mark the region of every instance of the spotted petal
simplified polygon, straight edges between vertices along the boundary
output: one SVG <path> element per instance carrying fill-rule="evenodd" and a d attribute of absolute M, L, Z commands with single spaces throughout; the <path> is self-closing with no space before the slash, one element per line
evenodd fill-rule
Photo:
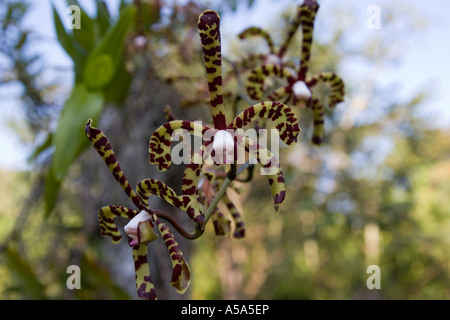
<path fill-rule="evenodd" d="M 274 45 L 270 35 L 264 30 L 260 28 L 256 27 L 249 27 L 240 33 L 238 36 L 241 39 L 246 39 L 250 37 L 259 37 L 263 38 L 266 42 L 269 48 L 270 53 L 272 54 L 276 53 L 274 51 Z"/>
<path fill-rule="evenodd" d="M 240 129 L 244 127 L 255 120 L 263 118 L 270 119 L 274 124 L 280 135 L 282 141 L 289 145 L 293 143 L 297 142 L 298 136 L 301 130 L 298 125 L 298 121 L 290 108 L 282 103 L 273 101 L 273 102 L 268 101 L 251 106 L 238 115 L 228 127 L 230 129 Z"/>
<path fill-rule="evenodd" d="M 147 244 L 140 244 L 132 247 L 135 271 L 135 279 L 137 291 L 138 296 L 145 299 L 150 300 L 156 300 L 157 298 L 151 276 L 149 268 L 147 253 Z"/>
<path fill-rule="evenodd" d="M 274 203 L 274 208 L 277 214 L 279 213 L 279 206 L 284 200 L 286 191 L 284 178 L 279 166 L 278 159 L 266 148 L 249 138 L 236 134 L 236 140 L 239 147 L 249 153 L 256 161 L 262 165 L 262 170 L 267 177 L 271 190 Z M 182 182 L 182 193 L 185 195 L 197 195 L 199 178 L 203 167 L 204 162 L 197 162 L 188 165 L 185 170 Z M 206 151 L 207 146 L 210 142 L 208 140 L 194 156 L 201 157 Z"/>
<path fill-rule="evenodd" d="M 165 171 L 169 169 L 172 163 L 171 154 L 171 148 L 172 134 L 178 129 L 182 129 L 198 137 L 202 137 L 205 131 L 209 129 L 209 128 L 198 123 L 189 121 L 175 120 L 177 121 L 171 121 L 159 127 L 152 135 L 149 142 L 149 162 L 157 166 L 160 171 Z"/>
<path fill-rule="evenodd" d="M 137 192 L 142 201 L 148 205 L 148 200 L 151 195 L 155 195 L 164 200 L 173 206 L 187 213 L 188 215 L 194 222 L 203 224 L 204 220 L 201 204 L 197 200 L 197 196 L 191 196 L 187 195 L 177 196 L 176 192 L 171 188 L 162 182 L 155 179 L 145 179 L 138 183 Z"/>
<path fill-rule="evenodd" d="M 230 199 L 226 193 L 222 196 L 222 200 L 230 212 L 233 218 L 234 222 L 234 230 L 233 234 L 234 238 L 241 238 L 245 237 L 245 228 L 244 221 L 241 215 L 234 204 Z"/>
<path fill-rule="evenodd" d="M 163 239 L 165 243 L 169 253 L 171 259 L 172 265 L 172 271 L 171 286 L 175 288 L 178 293 L 182 294 L 186 291 L 189 286 L 190 282 L 190 271 L 189 267 L 184 258 L 179 246 L 169 228 L 165 224 L 160 221 L 156 215 L 153 215 L 154 220 Z"/>
<path fill-rule="evenodd" d="M 222 72 L 220 32 L 220 17 L 215 11 L 207 10 L 200 15 L 198 19 L 198 29 L 202 45 L 210 95 L 210 104 L 214 127 L 220 130 L 225 129 L 226 125 L 226 121 L 223 100 Z"/>
<path fill-rule="evenodd" d="M 311 52 L 313 37 L 314 22 L 315 20 L 316 14 L 319 8 L 319 5 L 316 0 L 305 0 L 303 4 L 300 7 L 299 16 L 302 29 L 302 33 L 301 58 L 301 62 L 299 71 L 298 76 L 298 80 L 304 81 L 308 70 Z"/>
<path fill-rule="evenodd" d="M 287 35 L 284 41 L 280 47 L 278 55 L 280 56 L 284 56 L 288 48 L 288 47 L 297 31 L 299 29 L 301 16 L 302 14 L 302 6 L 297 6 L 297 11 L 294 17 L 289 26 L 289 28 L 287 31 Z"/>
<path fill-rule="evenodd" d="M 108 140 L 102 131 L 92 126 L 92 121 L 93 120 L 89 119 L 85 127 L 85 133 L 94 148 L 102 158 L 106 164 L 116 180 L 127 195 L 137 207 L 143 210 L 144 208 L 141 203 L 140 200 L 130 185 L 128 181 L 117 160 L 113 150 Z"/>
<path fill-rule="evenodd" d="M 266 80 L 270 77 L 277 77 L 286 81 L 290 84 L 296 81 L 296 78 L 289 69 L 277 64 L 265 64 L 265 65 L 252 69 L 247 79 L 246 85 L 246 89 L 247 93 L 251 99 L 256 100 L 261 100 L 264 95 L 264 87 Z"/>
<path fill-rule="evenodd" d="M 344 83 L 341 78 L 334 73 L 330 72 L 323 72 L 316 75 L 307 81 L 306 84 L 309 87 L 313 87 L 319 83 L 329 83 L 331 90 L 328 99 L 328 106 L 331 108 L 335 107 L 336 104 L 344 101 L 345 92 Z"/>
<path fill-rule="evenodd" d="M 289 99 L 292 92 L 292 87 L 289 85 L 287 85 L 276 89 L 269 94 L 268 93 L 267 98 L 273 101 L 283 101 L 287 102 Z"/>
<path fill-rule="evenodd" d="M 313 111 L 313 132 L 312 141 L 313 143 L 318 145 L 322 143 L 323 142 L 324 130 L 324 112 L 323 107 L 319 100 L 317 98 L 313 98 L 311 102 L 311 107 Z"/>
<path fill-rule="evenodd" d="M 101 235 L 111 237 L 113 243 L 118 243 L 121 239 L 121 235 L 116 225 L 115 220 L 116 217 L 122 217 L 131 219 L 140 212 L 139 211 L 120 206 L 106 206 L 101 208 L 98 212 L 98 218 L 101 231 Z"/>
<path fill-rule="evenodd" d="M 286 193 L 286 189 L 284 177 L 279 164 L 278 160 L 268 149 L 247 137 L 238 137 L 237 143 L 240 147 L 244 146 L 246 151 L 252 156 L 260 163 L 262 167 L 261 169 L 267 177 L 270 187 L 274 204 L 274 208 L 277 214 L 279 213 L 279 205 L 284 201 Z"/>

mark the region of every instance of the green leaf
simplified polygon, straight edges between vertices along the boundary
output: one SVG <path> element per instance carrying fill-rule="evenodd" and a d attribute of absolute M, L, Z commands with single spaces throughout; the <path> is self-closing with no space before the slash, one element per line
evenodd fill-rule
<path fill-rule="evenodd" d="M 54 138 L 55 151 L 52 166 L 56 179 L 61 180 L 74 160 L 89 144 L 85 136 L 84 131 L 86 120 L 90 118 L 97 120 L 101 112 L 104 101 L 102 91 L 88 91 L 83 83 L 75 86 L 70 97 L 66 102 L 60 116 Z"/>
<path fill-rule="evenodd" d="M 31 155 L 29 156 L 28 161 L 31 161 L 36 159 L 42 152 L 46 150 L 50 147 L 52 146 L 53 136 L 53 134 L 49 133 L 46 139 L 41 145 L 37 146 Z"/>
<path fill-rule="evenodd" d="M 56 203 L 56 201 L 61 185 L 61 180 L 56 179 L 54 175 L 52 167 L 50 167 L 45 177 L 44 184 L 44 204 L 45 208 L 44 217 L 48 218 L 54 207 Z"/>
<path fill-rule="evenodd" d="M 102 0 L 96 0 L 97 8 L 97 22 L 99 26 L 100 30 L 100 36 L 103 36 L 106 31 L 107 31 L 111 24 L 111 18 L 106 3 Z"/>
<path fill-rule="evenodd" d="M 48 298 L 45 294 L 45 287 L 39 280 L 35 274 L 31 265 L 26 260 L 21 257 L 19 252 L 7 245 L 2 251 L 2 255 L 4 259 L 8 272 L 12 277 L 14 279 L 14 283 L 17 287 L 25 299 L 32 299 L 43 300 Z"/>
<path fill-rule="evenodd" d="M 87 52 L 78 42 L 73 36 L 68 34 L 65 29 L 63 24 L 54 6 L 52 6 L 54 19 L 55 28 L 58 40 L 61 45 L 65 51 L 72 59 L 74 63 L 75 71 L 76 82 L 79 82 L 82 78 L 82 67 L 87 56 Z"/>
<path fill-rule="evenodd" d="M 79 5 L 77 1 L 68 0 L 68 5 L 72 5 L 72 4 L 76 5 L 80 7 L 80 29 L 73 29 L 73 35 L 76 40 L 80 43 L 87 52 L 89 52 L 94 48 L 96 38 L 95 23 Z"/>
<path fill-rule="evenodd" d="M 124 65 L 121 65 L 116 73 L 114 77 L 114 81 L 111 81 L 103 90 L 106 102 L 110 102 L 114 103 L 118 105 L 122 105 L 127 98 L 132 79 L 132 76 L 129 74 Z"/>
<path fill-rule="evenodd" d="M 102 54 L 88 61 L 85 66 L 84 75 L 85 82 L 87 87 L 91 89 L 96 89 L 101 88 L 107 85 L 111 80 L 114 74 L 114 63 L 110 55 L 106 54 Z"/>
<path fill-rule="evenodd" d="M 116 24 L 111 26 L 100 41 L 88 56 L 85 70 L 88 76 L 92 78 L 92 74 L 96 72 L 95 70 L 87 70 L 96 67 L 96 64 L 100 61 L 93 62 L 101 56 L 106 55 L 112 59 L 113 67 L 112 75 L 116 73 L 123 61 L 124 42 L 129 28 L 135 17 L 135 7 L 129 6 L 122 11 Z M 85 79 L 88 84 L 92 84 L 92 81 L 96 82 L 95 79 L 85 77 Z M 105 68 L 107 58 L 101 58 L 101 63 Z M 106 85 L 105 81 L 99 81 L 102 85 L 98 87 Z M 113 78 L 111 75 L 110 81 Z"/>

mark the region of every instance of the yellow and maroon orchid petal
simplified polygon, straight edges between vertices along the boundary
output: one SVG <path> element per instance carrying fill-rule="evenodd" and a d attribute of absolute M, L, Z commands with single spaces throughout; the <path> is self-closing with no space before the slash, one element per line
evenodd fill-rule
<path fill-rule="evenodd" d="M 132 247 L 133 256 L 135 269 L 135 277 L 137 292 L 138 296 L 145 299 L 150 300 L 156 300 L 157 298 L 152 281 L 150 272 L 149 267 L 147 253 L 147 244 L 140 244 Z"/>
<path fill-rule="evenodd" d="M 296 78 L 289 69 L 286 68 L 281 65 L 273 64 L 265 64 L 265 65 L 252 69 L 247 79 L 246 86 L 246 90 L 249 97 L 254 100 L 261 100 L 264 95 L 264 85 L 266 80 L 270 77 L 277 77 L 281 79 L 286 80 L 289 85 L 296 81 Z"/>
<path fill-rule="evenodd" d="M 98 219 L 102 235 L 110 237 L 113 243 L 117 243 L 122 239 L 121 234 L 116 225 L 115 220 L 116 217 L 122 217 L 131 219 L 140 212 L 139 211 L 120 206 L 106 206 L 101 208 L 98 212 Z"/>
<path fill-rule="evenodd" d="M 279 214 L 279 205 L 284 201 L 286 194 L 286 189 L 284 177 L 280 167 L 278 159 L 271 153 L 268 149 L 249 138 L 237 135 L 237 143 L 240 148 L 244 147 L 247 152 L 256 159 L 261 166 L 268 180 L 270 187 L 274 204 L 274 208 L 277 214 Z"/>
<path fill-rule="evenodd" d="M 219 236 L 226 236 L 230 233 L 231 229 L 231 222 L 221 211 L 218 206 L 214 209 L 214 211 L 211 217 L 216 235 Z"/>
<path fill-rule="evenodd" d="M 199 15 L 198 22 L 198 29 L 202 44 L 210 97 L 210 103 L 213 121 L 215 128 L 221 130 L 226 128 L 226 124 L 225 111 L 223 101 L 222 70 L 220 32 L 220 16 L 214 11 L 208 10 Z"/>
<path fill-rule="evenodd" d="M 202 191 L 200 196 L 203 198 L 206 205 L 208 207 L 210 206 L 212 201 L 216 194 L 217 186 L 216 175 L 212 172 L 205 171 L 202 178 L 208 180 L 203 182 L 201 189 Z M 218 206 L 216 206 L 211 216 L 216 236 L 226 236 L 230 233 L 231 229 L 231 222 L 225 215 Z"/>
<path fill-rule="evenodd" d="M 163 110 L 165 119 L 169 122 L 177 120 L 176 119 L 176 118 L 172 111 L 170 105 L 166 105 Z"/>
<path fill-rule="evenodd" d="M 190 271 L 189 267 L 184 258 L 179 246 L 169 228 L 165 224 L 160 221 L 156 215 L 153 215 L 154 220 L 165 243 L 169 253 L 171 259 L 172 265 L 172 271 L 171 286 L 176 289 L 178 293 L 182 294 L 186 291 L 189 286 L 190 282 Z"/>
<path fill-rule="evenodd" d="M 236 238 L 241 238 L 245 237 L 245 228 L 244 221 L 241 215 L 235 206 L 226 193 L 222 196 L 222 198 L 221 199 L 227 207 L 231 214 L 233 218 L 235 226 L 234 227 L 233 237 Z"/>
<path fill-rule="evenodd" d="M 305 81 L 306 76 L 309 66 L 313 36 L 314 23 L 317 12 L 319 8 L 319 5 L 316 0 L 304 0 L 303 4 L 300 6 L 299 15 L 303 38 L 302 39 L 301 60 L 300 67 L 298 75 L 298 80 Z"/>
<path fill-rule="evenodd" d="M 240 33 L 238 36 L 241 40 L 246 39 L 250 37 L 259 37 L 263 38 L 266 42 L 269 48 L 270 53 L 272 54 L 276 53 L 274 51 L 274 45 L 270 35 L 264 30 L 260 28 L 256 27 L 249 27 Z"/>
<path fill-rule="evenodd" d="M 183 129 L 195 136 L 202 137 L 205 131 L 209 129 L 209 128 L 198 123 L 184 120 L 177 120 L 166 123 L 158 128 L 152 135 L 149 141 L 149 162 L 157 166 L 159 171 L 165 171 L 169 169 L 172 163 L 171 156 L 171 148 L 172 134 L 178 129 Z"/>
<path fill-rule="evenodd" d="M 311 105 L 311 106 L 313 113 L 313 131 L 312 142 L 317 145 L 321 144 L 323 142 L 324 130 L 324 112 L 323 107 L 319 100 L 316 98 L 312 98 Z"/>
<path fill-rule="evenodd" d="M 145 179 L 138 183 L 137 189 L 137 193 L 144 203 L 148 205 L 148 200 L 151 195 L 155 195 L 164 200 L 168 203 L 177 208 L 187 213 L 192 220 L 197 223 L 204 223 L 204 218 L 201 205 L 198 201 L 196 196 L 191 196 L 187 195 L 177 196 L 176 192 L 171 188 L 162 182 L 155 179 Z"/>
<path fill-rule="evenodd" d="M 92 126 L 92 121 L 93 120 L 89 119 L 85 127 L 85 133 L 94 148 L 102 158 L 106 164 L 116 180 L 127 195 L 138 208 L 143 209 L 142 205 L 139 198 L 131 187 L 117 160 L 113 150 L 108 140 L 102 131 Z"/>
<path fill-rule="evenodd" d="M 154 230 L 154 226 L 150 218 L 149 220 L 142 221 L 138 223 L 137 234 L 137 242 L 140 244 L 145 244 L 153 241 L 157 239 L 158 237 Z"/>
<path fill-rule="evenodd" d="M 299 134 L 301 130 L 299 127 L 298 122 L 293 112 L 289 107 L 282 103 L 273 101 L 267 101 L 252 106 L 245 110 L 235 118 L 228 128 L 231 129 L 240 129 L 244 127 L 255 120 L 263 118 L 270 119 L 274 124 L 280 135 L 281 140 L 288 145 L 297 142 Z"/>
<path fill-rule="evenodd" d="M 191 163 L 187 165 L 185 170 L 182 181 L 182 194 L 190 196 L 197 196 L 198 183 L 199 181 L 201 172 L 204 164 L 203 155 L 206 154 L 206 149 L 212 142 L 208 141 L 202 145 L 200 149 L 195 152 L 191 159 Z"/>
<path fill-rule="evenodd" d="M 254 68 L 260 64 L 257 62 L 263 62 L 266 60 L 267 56 L 266 54 L 248 54 L 247 56 L 235 63 L 235 68 L 240 71 L 248 70 L 252 68 Z M 233 73 L 233 70 L 229 71 Z"/>
<path fill-rule="evenodd" d="M 293 19 L 290 24 L 288 29 L 286 38 L 283 43 L 280 47 L 278 54 L 281 58 L 285 54 L 287 50 L 290 43 L 291 43 L 292 39 L 298 30 L 301 22 L 301 20 L 300 22 L 302 10 L 302 6 L 297 6 L 297 11 Z"/>
<path fill-rule="evenodd" d="M 269 100 L 274 101 L 289 100 L 292 90 L 291 86 L 287 85 L 288 86 L 281 87 L 271 92 L 267 97 Z"/>
<path fill-rule="evenodd" d="M 334 108 L 336 104 L 340 103 L 340 102 L 344 101 L 345 94 L 345 90 L 344 83 L 341 78 L 334 73 L 330 72 L 323 72 L 316 75 L 307 81 L 306 85 L 311 88 L 315 86 L 318 83 L 328 83 L 330 86 L 330 93 L 328 99 L 328 105 L 330 108 Z"/>

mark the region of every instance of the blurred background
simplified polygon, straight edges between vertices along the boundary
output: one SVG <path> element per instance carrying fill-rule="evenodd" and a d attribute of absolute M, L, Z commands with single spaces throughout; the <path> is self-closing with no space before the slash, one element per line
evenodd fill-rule
<path fill-rule="evenodd" d="M 287 185 L 287 196 L 278 216 L 274 215 L 269 188 L 258 173 L 250 183 L 240 185 L 243 194 L 233 196 L 247 226 L 245 239 L 215 236 L 211 225 L 198 241 L 185 240 L 173 231 L 192 270 L 192 284 L 183 296 L 170 287 L 170 260 L 161 238 L 149 245 L 150 268 L 159 299 L 450 299 L 450 65 L 447 58 L 450 47 L 449 3 L 444 1 L 321 1 L 315 24 L 311 72 L 334 71 L 345 81 L 346 99 L 333 110 L 326 108 L 325 141 L 319 148 L 310 142 L 312 118 L 309 109 L 295 109 L 302 129 L 298 145 L 281 150 L 280 158 Z M 157 127 L 166 122 L 162 108 L 169 104 L 178 119 L 210 121 L 205 73 L 197 24 L 198 15 L 207 8 L 220 12 L 225 75 L 233 72 L 228 61 L 238 61 L 250 53 L 268 53 L 267 45 L 260 39 L 239 40 L 237 35 L 251 25 L 268 30 L 276 46 L 281 44 L 299 1 L 248 0 L 204 1 L 149 0 L 135 1 L 104 0 L 54 1 L 0 0 L 0 177 L 0 299 L 137 299 L 131 250 L 125 240 L 114 246 L 108 238 L 101 238 L 96 212 L 104 205 L 132 206 L 96 152 L 90 147 L 82 129 L 88 117 L 107 135 L 132 186 L 146 177 L 160 179 L 178 191 L 184 167 L 178 166 L 163 174 L 148 163 L 148 139 Z M 74 264 L 81 268 L 81 290 L 70 290 L 66 287 L 67 267 Z M 81 6 L 81 30 L 70 30 L 65 23 L 72 13 L 66 9 L 71 3 Z M 368 290 L 366 283 L 369 265 L 381 267 L 381 289 Z M 286 56 L 299 65 L 301 32 L 297 32 Z M 185 216 L 155 199 L 154 206 L 171 212 L 189 229 L 193 228 Z M 371 28 L 372 7 L 376 6 L 380 13 L 379 28 Z M 243 90 L 235 78 L 227 82 L 227 91 Z M 132 19 L 125 13 L 127 5 L 138 6 L 138 15 Z M 112 61 L 91 62 L 102 53 L 111 53 Z M 236 104 L 239 112 L 247 106 L 244 100 Z M 234 104 L 231 96 L 225 106 Z M 117 218 L 119 226 L 127 223 Z"/>

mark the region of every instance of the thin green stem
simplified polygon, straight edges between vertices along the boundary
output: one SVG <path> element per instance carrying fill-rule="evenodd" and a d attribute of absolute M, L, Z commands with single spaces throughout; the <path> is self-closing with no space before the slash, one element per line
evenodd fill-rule
<path fill-rule="evenodd" d="M 220 188 L 205 213 L 204 218 L 204 228 L 209 220 L 222 197 L 225 193 L 227 189 L 234 179 L 238 176 L 250 166 L 250 163 L 246 163 L 240 167 L 236 170 L 236 173 L 233 178 L 233 175 L 229 173 L 233 168 L 231 169 L 228 174 Z"/>
<path fill-rule="evenodd" d="M 154 209 L 153 208 L 152 212 L 155 213 L 158 218 L 162 218 L 163 219 L 175 228 L 176 231 L 180 233 L 180 235 L 187 239 L 192 240 L 194 240 L 198 238 L 202 235 L 204 230 L 201 228 L 200 224 L 197 223 L 193 232 L 189 232 L 185 230 L 177 220 L 168 213 L 162 210 Z"/>

